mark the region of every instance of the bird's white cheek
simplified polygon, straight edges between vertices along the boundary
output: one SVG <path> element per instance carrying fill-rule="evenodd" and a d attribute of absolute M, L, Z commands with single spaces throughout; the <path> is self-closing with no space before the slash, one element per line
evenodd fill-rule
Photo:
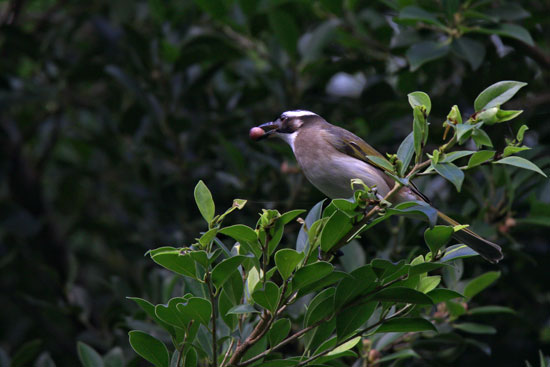
<path fill-rule="evenodd" d="M 295 140 L 297 135 L 297 131 L 294 132 L 290 134 L 286 133 L 277 133 L 277 136 L 286 142 L 291 148 L 294 153 L 295 151 Z"/>

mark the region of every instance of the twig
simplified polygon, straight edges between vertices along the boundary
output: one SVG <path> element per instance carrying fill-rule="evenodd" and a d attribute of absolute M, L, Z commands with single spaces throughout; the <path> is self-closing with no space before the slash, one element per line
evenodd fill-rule
<path fill-rule="evenodd" d="M 233 348 L 235 341 L 235 339 L 233 338 L 226 352 L 221 364 L 221 367 L 224 367 L 227 360 Z"/>
<path fill-rule="evenodd" d="M 212 305 L 212 327 L 211 331 L 212 335 L 212 344 L 213 358 L 213 362 L 212 366 L 217 367 L 217 343 L 216 328 L 217 314 L 215 294 L 212 288 L 211 279 L 211 274 L 208 272 L 206 276 L 206 282 L 208 287 L 210 298 Z"/>
<path fill-rule="evenodd" d="M 335 346 L 334 348 L 328 349 L 313 356 L 304 361 L 300 362 L 296 367 L 300 367 L 306 365 L 314 360 L 327 354 L 336 348 L 344 344 L 370 330 L 380 325 L 389 320 L 396 318 L 404 313 L 410 309 L 411 305 L 409 304 L 394 314 L 390 317 L 381 320 L 372 325 L 369 326 L 363 329 L 344 340 Z"/>

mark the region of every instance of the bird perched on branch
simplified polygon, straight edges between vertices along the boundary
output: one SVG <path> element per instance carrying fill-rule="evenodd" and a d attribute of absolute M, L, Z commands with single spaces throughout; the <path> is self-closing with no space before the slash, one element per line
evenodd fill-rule
<path fill-rule="evenodd" d="M 298 110 L 285 112 L 275 120 L 250 129 L 250 137 L 255 140 L 276 137 L 281 139 L 288 143 L 292 149 L 297 161 L 308 180 L 318 189 L 330 198 L 350 198 L 354 194 L 350 183 L 352 179 L 359 178 L 369 187 L 376 187 L 378 192 L 382 197 L 386 196 L 395 185 L 394 179 L 384 173 L 385 168 L 375 164 L 366 156 L 377 156 L 383 158 L 385 157 L 356 135 L 342 128 L 330 124 L 320 116 L 310 111 Z M 483 238 L 466 227 L 454 233 L 454 238 L 465 244 L 477 252 L 485 259 L 496 264 L 503 257 L 501 247 Z M 428 199 L 413 185 L 401 187 L 393 196 L 391 202 L 395 204 L 407 201 L 421 201 L 429 204 Z M 449 225 L 455 226 L 460 224 L 438 210 L 438 219 Z"/>

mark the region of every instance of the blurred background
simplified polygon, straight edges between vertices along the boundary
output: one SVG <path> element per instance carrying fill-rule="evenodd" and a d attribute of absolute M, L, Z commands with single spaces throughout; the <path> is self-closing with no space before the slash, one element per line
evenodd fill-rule
<path fill-rule="evenodd" d="M 441 142 L 443 121 L 454 103 L 466 117 L 473 113 L 473 100 L 482 90 L 501 79 L 529 82 L 506 108 L 526 110 L 517 120 L 487 128 L 497 151 L 526 123 L 529 127 L 524 144 L 534 148 L 523 154 L 550 173 L 550 0 L 501 1 L 497 0 L 388 0 L 374 1 L 338 0 L 211 0 L 149 1 L 2 0 L 0 6 L 0 366 L 78 366 L 76 341 L 84 341 L 101 353 L 122 352 L 127 365 L 141 365 L 126 341 L 129 328 L 148 328 L 127 296 L 143 297 L 155 303 L 166 301 L 170 277 L 143 254 L 149 249 L 165 245 L 188 246 L 206 228 L 193 202 L 193 188 L 200 178 L 210 187 L 220 212 L 231 205 L 233 197 L 250 200 L 245 208 L 227 220 L 253 226 L 262 208 L 309 209 L 324 197 L 305 180 L 297 169 L 289 147 L 280 142 L 250 142 L 247 130 L 292 109 L 309 109 L 366 139 L 382 152 L 394 152 L 413 126 L 406 93 L 421 89 L 432 97 L 430 142 L 435 146 Z M 550 354 L 550 242 L 550 182 L 537 174 L 508 167 L 484 167 L 468 174 L 461 194 L 442 179 L 421 179 L 417 182 L 437 206 L 458 219 L 466 218 L 478 232 L 504 246 L 505 258 L 497 267 L 477 259 L 466 260 L 464 270 L 470 277 L 490 269 L 503 272 L 497 284 L 476 298 L 477 303 L 514 307 L 518 314 L 493 317 L 488 321 L 499 333 L 476 337 L 485 347 L 468 349 L 455 364 L 515 366 L 538 362 L 538 350 Z M 375 256 L 393 259 L 423 250 L 423 225 L 401 220 L 371 231 L 354 250 L 354 257 L 368 262 Z M 289 226 L 287 244 L 292 244 L 299 226 Z"/>

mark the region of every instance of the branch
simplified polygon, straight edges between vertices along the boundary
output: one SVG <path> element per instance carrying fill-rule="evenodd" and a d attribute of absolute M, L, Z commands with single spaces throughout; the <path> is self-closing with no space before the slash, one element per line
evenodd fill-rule
<path fill-rule="evenodd" d="M 409 304 L 391 316 L 392 317 L 385 318 L 363 329 L 344 340 L 338 344 L 333 348 L 326 350 L 315 355 L 311 357 L 306 360 L 299 363 L 296 367 L 304 366 L 318 358 L 323 356 L 329 353 L 333 350 L 342 345 L 370 330 L 382 324 L 387 321 L 398 317 L 403 314 L 411 308 L 411 305 Z"/>
<path fill-rule="evenodd" d="M 250 359 L 238 364 L 239 367 L 246 366 L 259 360 L 265 357 L 271 353 L 279 349 L 289 343 L 297 339 L 311 330 L 315 328 L 323 323 L 328 321 L 342 312 L 352 307 L 359 305 L 366 298 L 380 291 L 381 290 L 391 286 L 397 282 L 402 280 L 407 276 L 402 276 L 376 288 L 370 292 L 364 295 L 359 301 L 353 302 L 349 304 L 337 311 L 332 315 L 326 317 L 319 320 L 313 324 L 295 333 L 289 337 L 285 339 L 275 346 L 261 353 Z"/>

